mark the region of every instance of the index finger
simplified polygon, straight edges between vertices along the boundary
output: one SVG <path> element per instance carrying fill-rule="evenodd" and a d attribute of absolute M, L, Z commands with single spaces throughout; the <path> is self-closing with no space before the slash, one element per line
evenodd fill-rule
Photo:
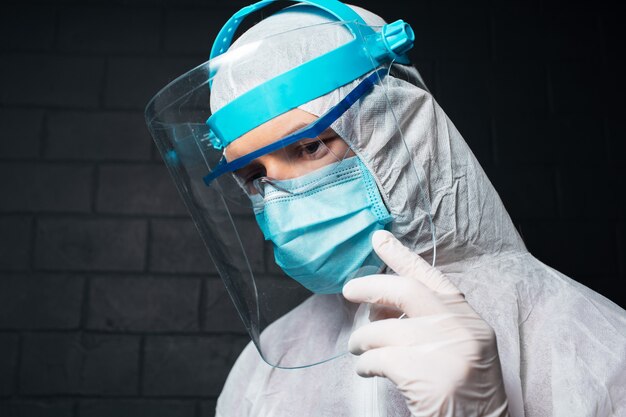
<path fill-rule="evenodd" d="M 429 288 L 434 291 L 441 294 L 460 294 L 458 288 L 448 280 L 448 278 L 437 269 L 433 267 L 420 256 L 412 251 L 401 243 L 393 234 L 385 230 L 375 231 L 372 237 L 372 244 L 373 248 L 380 258 L 394 271 L 400 275 L 410 277 L 417 279 Z"/>

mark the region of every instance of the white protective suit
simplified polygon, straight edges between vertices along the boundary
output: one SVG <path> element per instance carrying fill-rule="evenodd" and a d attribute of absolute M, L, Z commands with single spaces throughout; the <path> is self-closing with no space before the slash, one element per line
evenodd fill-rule
<path fill-rule="evenodd" d="M 416 70 L 411 67 L 395 66 L 391 77 L 386 78 L 387 91 L 414 161 L 404 158 L 406 150 L 386 146 L 391 136 L 398 134 L 393 117 L 378 110 L 383 94 L 379 85 L 362 100 L 359 109 L 351 109 L 332 126 L 354 149 L 376 178 L 386 204 L 395 219 L 394 234 L 402 236 L 405 244 L 421 247 L 432 237 L 411 234 L 425 218 L 414 210 L 412 163 L 421 164 L 426 176 L 424 187 L 430 197 L 437 244 L 436 266 L 462 291 L 473 308 L 495 331 L 511 415 L 516 417 L 577 416 L 626 416 L 626 312 L 609 300 L 544 264 L 527 251 L 497 193 L 460 134 L 430 93 L 425 90 Z M 354 369 L 355 356 L 348 355 L 321 365 L 299 370 L 275 369 L 266 364 L 250 342 L 234 365 L 217 403 L 217 415 L 223 417 L 254 416 L 410 416 L 402 396 L 389 381 L 379 378 L 367 379 L 357 376 Z M 334 312 L 343 309 L 357 310 L 338 294 L 313 296 L 266 330 L 265 336 L 283 340 L 295 331 L 311 337 L 297 339 L 312 344 L 328 339 L 323 324 L 335 320 Z M 338 39 L 309 39 L 299 43 L 298 52 L 274 51 L 262 68 L 251 68 L 234 84 L 221 86 L 216 80 L 211 104 L 213 111 L 255 85 L 306 60 L 309 52 L 331 42 L 337 45 Z M 321 15 L 303 13 L 309 6 L 293 6 L 290 11 L 268 17 L 241 36 L 234 45 L 242 44 L 291 29 L 328 21 Z M 302 109 L 319 116 L 337 101 L 339 96 L 333 92 L 304 105 Z M 353 7 L 370 25 L 383 25 L 383 19 L 360 8 Z M 289 355 L 297 355 L 298 346 L 291 346 Z M 348 92 L 358 80 L 340 89 Z M 425 259 L 432 260 L 432 253 L 420 253 Z"/>

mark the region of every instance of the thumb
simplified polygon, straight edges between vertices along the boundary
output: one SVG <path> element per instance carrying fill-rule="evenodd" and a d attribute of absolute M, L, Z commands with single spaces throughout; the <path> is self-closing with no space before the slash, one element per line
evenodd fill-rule
<path fill-rule="evenodd" d="M 433 267 L 421 257 L 406 247 L 391 233 L 385 230 L 375 231 L 372 237 L 372 244 L 373 248 L 380 258 L 394 271 L 399 275 L 410 277 L 418 280 L 434 292 L 441 294 L 461 294 L 457 287 L 448 280 L 448 278 L 437 269 Z"/>

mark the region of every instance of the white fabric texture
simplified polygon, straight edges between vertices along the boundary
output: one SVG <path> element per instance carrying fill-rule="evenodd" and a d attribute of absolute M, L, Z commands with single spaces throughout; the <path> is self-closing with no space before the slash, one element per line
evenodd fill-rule
<path fill-rule="evenodd" d="M 430 261 L 433 255 L 428 249 L 431 238 L 420 225 L 425 222 L 424 203 L 418 201 L 420 187 L 427 193 L 435 226 L 437 247 L 436 265 L 465 295 L 471 306 L 495 331 L 511 416 L 626 416 L 626 312 L 609 300 L 544 264 L 527 251 L 497 193 L 457 129 L 420 81 L 418 72 L 412 67 L 395 65 L 384 89 L 378 86 L 332 126 L 351 145 L 375 177 L 384 200 L 395 219 L 392 231 L 405 244 Z M 355 374 L 355 358 L 349 355 L 315 367 L 296 370 L 275 369 L 264 363 L 253 345 L 249 343 L 234 365 L 217 403 L 217 416 L 410 416 L 402 396 L 390 382 L 384 379 L 364 379 Z M 294 31 L 293 50 L 271 54 L 255 68 L 214 81 L 211 106 L 213 111 L 267 78 L 336 46 L 348 39 L 298 39 Z M 285 341 L 293 331 L 310 336 L 297 339 L 314 345 L 333 338 L 318 324 L 333 320 L 333 312 L 353 307 L 338 295 L 315 295 L 266 330 L 264 336 Z M 254 26 L 237 40 L 236 46 L 277 33 L 330 20 L 321 13 L 307 14 L 308 6 L 294 6 L 288 11 L 271 16 Z M 356 81 L 301 107 L 319 116 L 355 85 Z M 381 25 L 384 21 L 370 12 L 354 7 L 368 24 Z M 418 165 L 425 174 L 421 184 L 417 183 L 412 164 Z M 396 118 L 411 154 L 408 159 L 396 126 Z M 393 115 L 386 111 L 387 99 L 395 111 Z M 290 347 L 290 355 L 298 351 L 298 345 Z"/>

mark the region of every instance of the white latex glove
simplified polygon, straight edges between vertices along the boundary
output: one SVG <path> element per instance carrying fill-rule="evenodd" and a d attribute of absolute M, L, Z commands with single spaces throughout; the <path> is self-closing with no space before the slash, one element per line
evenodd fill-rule
<path fill-rule="evenodd" d="M 406 314 L 406 318 L 393 318 L 372 322 L 354 331 L 349 342 L 349 352 L 359 356 L 355 370 L 362 377 L 380 376 L 390 379 L 402 393 L 413 416 L 508 416 L 507 399 L 504 388 L 494 331 L 478 315 L 465 300 L 464 295 L 438 270 L 404 246 L 388 231 L 376 231 L 372 239 L 373 248 L 382 260 L 399 275 L 371 275 L 350 281 L 343 288 L 344 298 L 356 303 L 373 303 L 400 310 Z"/>

